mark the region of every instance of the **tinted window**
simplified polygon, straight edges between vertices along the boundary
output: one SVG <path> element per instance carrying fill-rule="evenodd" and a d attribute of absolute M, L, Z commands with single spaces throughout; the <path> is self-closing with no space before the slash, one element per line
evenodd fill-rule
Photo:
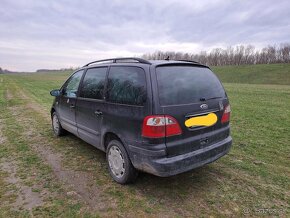
<path fill-rule="evenodd" d="M 80 97 L 96 99 L 102 99 L 103 95 L 103 93 L 106 77 L 107 68 L 91 68 L 93 69 L 88 69 L 85 75 L 82 85 L 80 93 Z"/>
<path fill-rule="evenodd" d="M 197 102 L 202 98 L 208 99 L 214 97 L 225 97 L 225 92 L 220 82 L 210 69 L 202 67 L 182 66 L 166 66 L 156 68 L 159 95 L 160 105 L 166 105 L 185 104 Z"/>
<path fill-rule="evenodd" d="M 108 101 L 117 103 L 126 104 L 137 105 L 141 105 L 145 102 L 146 96 L 146 91 L 145 72 L 141 68 L 135 67 L 111 67 L 109 74 L 108 81 L 108 95 L 107 97 Z"/>
<path fill-rule="evenodd" d="M 68 81 L 67 82 L 62 92 L 64 96 L 71 97 L 76 97 L 77 92 L 80 81 L 84 71 L 82 70 L 81 70 L 72 75 Z"/>

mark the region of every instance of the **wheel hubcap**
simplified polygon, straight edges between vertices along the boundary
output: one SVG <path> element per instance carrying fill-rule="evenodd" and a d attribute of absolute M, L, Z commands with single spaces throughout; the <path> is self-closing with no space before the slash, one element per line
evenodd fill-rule
<path fill-rule="evenodd" d="M 114 175 L 118 178 L 120 178 L 124 175 L 125 171 L 125 163 L 121 150 L 116 146 L 112 146 L 109 151 L 109 152 L 108 156 L 109 166 Z"/>
<path fill-rule="evenodd" d="M 58 133 L 59 129 L 59 121 L 56 115 L 54 115 L 53 118 L 53 129 L 55 133 Z"/>

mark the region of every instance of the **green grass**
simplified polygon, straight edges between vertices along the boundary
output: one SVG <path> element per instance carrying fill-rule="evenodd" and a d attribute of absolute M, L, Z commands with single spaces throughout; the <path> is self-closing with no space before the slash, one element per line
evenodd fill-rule
<path fill-rule="evenodd" d="M 24 127 L 30 128 L 28 127 L 34 123 L 27 123 L 27 126 L 22 126 L 24 120 L 20 121 L 18 115 L 22 113 L 23 109 L 24 101 L 16 97 L 15 99 L 7 99 L 7 86 L 13 85 L 6 79 L 6 83 L 0 86 L 0 107 L 1 111 L 0 115 L 1 127 L 1 135 L 5 135 L 5 141 L 1 144 L 0 151 L 0 163 L 9 163 L 9 165 L 15 166 L 16 172 L 16 176 L 20 182 L 17 182 L 17 185 L 11 184 L 5 179 L 12 175 L 11 174 L 0 168 L 0 217 L 29 217 L 33 215 L 41 217 L 44 216 L 53 216 L 57 217 L 62 215 L 68 217 L 77 215 L 79 211 L 79 208 L 74 208 L 75 204 L 70 199 L 63 195 L 58 195 L 59 192 L 65 192 L 65 188 L 53 176 L 50 166 L 42 160 L 38 154 L 31 147 L 33 140 L 23 134 L 25 131 Z M 34 207 L 30 212 L 22 207 L 25 206 L 25 202 L 19 204 L 15 203 L 21 195 L 20 199 L 24 197 L 23 190 L 19 187 L 29 187 L 32 192 L 43 193 L 48 193 L 52 196 L 47 196 L 43 197 L 43 205 Z M 13 94 L 17 94 L 18 89 L 9 89 Z M 58 202 L 63 202 L 60 206 Z"/>
<path fill-rule="evenodd" d="M 263 64 L 259 65 L 252 65 L 230 66 L 224 66 L 212 67 L 212 69 L 224 83 L 233 83 L 256 84 L 271 84 L 290 85 L 290 64 Z"/>
<path fill-rule="evenodd" d="M 22 75 L 1 75 L 4 81 L 0 86 L 0 103 L 1 111 L 0 120 L 2 124 L 2 133 L 7 139 L 0 148 L 0 163 L 12 156 L 19 161 L 17 174 L 27 186 L 31 186 L 36 194 L 47 188 L 51 193 L 42 206 L 35 208 L 30 212 L 26 210 L 14 212 L 12 202 L 0 206 L 0 216 L 31 216 L 31 212 L 34 216 L 83 216 L 87 217 L 110 216 L 170 216 L 174 217 L 193 216 L 207 217 L 212 216 L 242 216 L 248 208 L 252 216 L 270 215 L 289 216 L 290 196 L 289 192 L 290 182 L 289 156 L 290 152 L 290 75 L 289 71 L 290 65 L 274 65 L 238 66 L 218 67 L 214 69 L 223 82 L 229 96 L 232 110 L 231 125 L 233 141 L 233 147 L 228 155 L 209 165 L 183 174 L 168 178 L 160 178 L 146 174 L 141 174 L 135 184 L 128 186 L 121 186 L 113 182 L 109 176 L 106 167 L 104 154 L 91 146 L 71 135 L 60 138 L 53 138 L 50 128 L 50 122 L 45 117 L 49 110 L 53 99 L 49 94 L 49 90 L 60 87 L 69 73 L 28 74 Z M 55 151 L 62 156 L 62 164 L 67 169 L 82 173 L 85 172 L 91 175 L 90 185 L 97 187 L 102 201 L 106 202 L 107 210 L 93 211 L 87 209 L 84 200 L 75 201 L 65 196 L 66 188 L 59 180 L 55 179 L 49 164 L 42 160 L 31 146 L 38 142 L 42 143 Z M 14 202 L 17 196 L 7 194 L 14 186 L 7 186 L 6 178 L 8 174 L 0 170 L 0 201 Z M 13 96 L 21 96 L 22 91 L 28 98 L 7 99 L 5 93 L 8 89 Z M 274 209 L 281 211 L 270 214 L 269 212 L 259 213 L 258 209 L 263 208 Z M 31 104 L 39 106 L 45 113 L 30 109 Z M 25 135 L 26 129 L 31 129 L 30 138 Z M 35 181 L 43 186 L 32 187 Z M 12 114 L 17 110 L 18 116 Z"/>
<path fill-rule="evenodd" d="M 51 73 L 43 74 L 45 73 L 25 74 L 21 74 L 3 75 L 4 79 L 7 75 L 8 78 L 12 80 L 16 80 L 19 85 L 19 83 L 21 84 L 20 88 L 20 92 L 23 92 L 28 91 L 33 99 L 34 100 L 39 103 L 43 105 L 47 108 L 51 105 L 51 101 L 52 97 L 48 93 L 53 89 L 59 89 L 62 85 L 64 82 L 72 72 L 62 72 L 60 73 Z"/>

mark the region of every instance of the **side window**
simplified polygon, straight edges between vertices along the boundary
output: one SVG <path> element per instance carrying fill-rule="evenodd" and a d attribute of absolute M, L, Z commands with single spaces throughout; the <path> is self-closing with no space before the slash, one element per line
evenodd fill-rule
<path fill-rule="evenodd" d="M 77 92 L 79 84 L 83 74 L 84 70 L 82 70 L 77 72 L 73 75 L 71 77 L 67 82 L 65 86 L 62 91 L 63 95 L 63 96 L 70 97 L 76 97 Z"/>
<path fill-rule="evenodd" d="M 88 69 L 85 75 L 82 85 L 80 93 L 80 97 L 96 99 L 102 99 L 103 95 L 103 93 L 106 77 L 107 67 L 102 67 L 104 68 L 96 68 Z"/>
<path fill-rule="evenodd" d="M 146 99 L 146 85 L 145 74 L 144 70 L 138 67 L 111 67 L 108 78 L 108 85 L 107 100 L 111 102 L 124 104 L 137 105 L 143 105 Z"/>

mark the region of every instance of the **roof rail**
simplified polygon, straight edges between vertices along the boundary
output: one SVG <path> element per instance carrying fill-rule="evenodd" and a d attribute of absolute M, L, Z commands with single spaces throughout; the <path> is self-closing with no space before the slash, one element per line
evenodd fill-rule
<path fill-rule="evenodd" d="M 125 63 L 126 59 L 129 63 L 130 59 L 132 62 L 132 60 L 137 62 L 145 64 L 150 64 L 150 65 L 152 64 L 148 61 L 144 59 L 140 58 L 131 57 L 128 57 L 124 58 L 119 58 L 105 59 L 94 61 L 87 64 L 82 67 L 86 67 L 92 64 L 94 64 L 102 62 L 106 62 L 111 61 L 113 63 L 121 62 L 124 61 Z"/>
<path fill-rule="evenodd" d="M 190 60 L 180 59 L 182 60 L 176 60 L 178 61 L 189 62 L 193 63 L 200 64 L 199 62 Z"/>

